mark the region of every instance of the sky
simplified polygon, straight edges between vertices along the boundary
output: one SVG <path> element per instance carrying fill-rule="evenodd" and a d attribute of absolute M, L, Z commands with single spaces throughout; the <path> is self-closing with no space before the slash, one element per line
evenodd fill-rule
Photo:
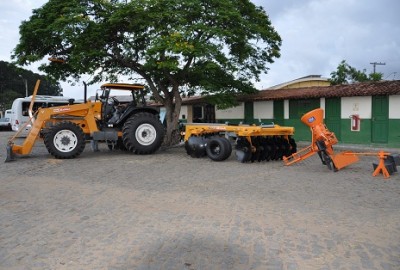
<path fill-rule="evenodd" d="M 381 72 L 386 80 L 400 80 L 400 0 L 395 0 L 281 0 L 252 0 L 255 5 L 262 6 L 268 15 L 274 28 L 282 38 L 281 55 L 274 63 L 270 64 L 268 73 L 261 76 L 259 81 L 254 84 L 259 90 L 309 75 L 319 75 L 328 78 L 331 72 L 335 71 L 340 62 L 344 60 L 353 67 L 359 70 L 365 70 L 368 74 L 373 72 L 373 62 L 384 63 L 386 65 L 376 65 L 376 72 Z M 33 10 L 42 6 L 48 0 L 1 0 L 0 5 L 0 60 L 11 62 L 11 53 L 19 41 L 19 26 L 23 20 L 28 20 Z M 74 87 L 69 83 L 60 82 L 65 96 L 83 99 L 83 83 L 77 83 Z M 38 63 L 23 67 L 37 73 Z M 89 89 L 89 95 L 94 95 L 98 85 L 91 85 Z"/>

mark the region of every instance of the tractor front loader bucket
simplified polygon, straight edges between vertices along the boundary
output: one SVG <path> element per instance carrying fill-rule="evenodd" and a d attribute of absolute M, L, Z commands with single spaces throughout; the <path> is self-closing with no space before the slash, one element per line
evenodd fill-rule
<path fill-rule="evenodd" d="M 15 159 L 15 155 L 12 150 L 12 144 L 8 144 L 6 148 L 7 152 L 7 156 L 5 162 L 7 162 L 14 161 Z"/>

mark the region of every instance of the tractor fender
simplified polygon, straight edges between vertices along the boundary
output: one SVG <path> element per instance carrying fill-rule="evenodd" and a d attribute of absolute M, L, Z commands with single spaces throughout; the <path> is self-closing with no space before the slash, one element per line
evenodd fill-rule
<path fill-rule="evenodd" d="M 159 114 L 159 111 L 157 109 L 150 107 L 138 107 L 134 108 L 132 107 L 128 107 L 123 113 L 121 117 L 119 119 L 115 124 L 116 125 L 123 125 L 126 121 L 131 115 L 136 114 L 140 112 L 145 112 L 157 115 Z"/>

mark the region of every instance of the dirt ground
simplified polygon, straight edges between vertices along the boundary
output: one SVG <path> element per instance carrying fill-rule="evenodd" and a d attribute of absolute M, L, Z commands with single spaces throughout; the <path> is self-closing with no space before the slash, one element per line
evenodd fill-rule
<path fill-rule="evenodd" d="M 13 132 L 0 132 L 0 265 L 1 269 L 169 269 L 400 269 L 400 174 L 395 172 L 387 181 L 382 176 L 372 177 L 374 157 L 362 157 L 359 162 L 335 173 L 323 166 L 316 155 L 301 163 L 287 167 L 280 161 L 242 164 L 236 161 L 234 153 L 225 162 L 214 162 L 207 158 L 195 159 L 188 157 L 182 146 L 159 151 L 155 154 L 142 156 L 109 150 L 104 146 L 100 146 L 100 152 L 92 152 L 89 143 L 80 158 L 69 160 L 58 160 L 49 155 L 43 144 L 39 141 L 30 155 L 9 163 L 2 162 L 6 157 L 6 141 Z"/>

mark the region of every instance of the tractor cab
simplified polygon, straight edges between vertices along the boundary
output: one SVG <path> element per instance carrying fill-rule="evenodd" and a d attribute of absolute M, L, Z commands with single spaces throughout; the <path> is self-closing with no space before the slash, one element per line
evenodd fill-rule
<path fill-rule="evenodd" d="M 96 96 L 96 100 L 100 100 L 102 104 L 101 115 L 103 126 L 111 127 L 120 126 L 124 123 L 124 119 L 130 115 L 132 111 L 138 108 L 143 108 L 147 106 L 144 96 L 144 85 L 140 84 L 111 83 L 106 83 L 101 86 L 101 94 Z M 126 94 L 123 94 L 125 90 Z"/>

